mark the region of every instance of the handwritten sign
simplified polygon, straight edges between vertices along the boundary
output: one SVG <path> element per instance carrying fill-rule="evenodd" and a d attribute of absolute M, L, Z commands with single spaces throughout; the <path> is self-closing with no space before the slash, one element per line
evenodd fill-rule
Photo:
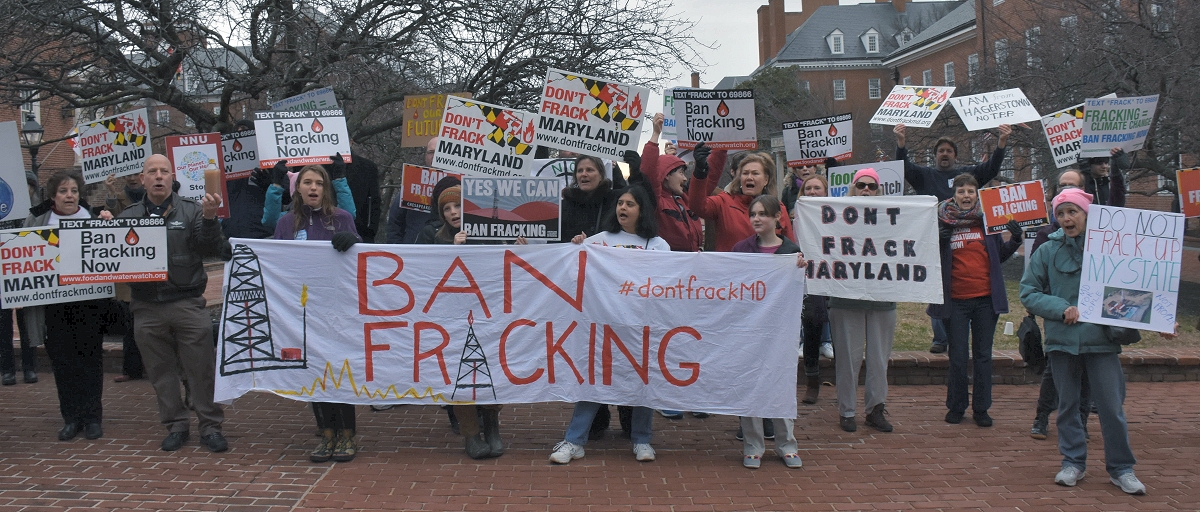
<path fill-rule="evenodd" d="M 1200 168 L 1191 168 L 1193 169 L 1177 170 L 1177 185 L 1180 198 L 1181 211 L 1185 217 L 1200 217 Z"/>
<path fill-rule="evenodd" d="M 454 96 L 471 99 L 472 95 L 469 91 L 448 94 L 430 94 L 405 96 L 403 116 L 404 122 L 400 147 L 425 147 L 431 139 L 437 137 L 440 129 L 447 96 Z"/>
<path fill-rule="evenodd" d="M 1043 183 L 1039 180 L 981 189 L 977 190 L 983 216 L 986 234 L 998 233 L 1004 231 L 1008 222 L 1015 220 L 1023 228 L 1048 224 L 1048 218 Z"/>
<path fill-rule="evenodd" d="M 255 113 L 255 132 L 263 137 L 256 140 L 260 167 L 266 169 L 273 167 L 279 160 L 287 160 L 288 167 L 294 167 L 312 164 L 331 164 L 333 155 L 340 153 L 347 164 L 352 161 L 349 136 L 342 109 L 318 111 L 271 111 Z"/>
<path fill-rule="evenodd" d="M 1002 124 L 1012 124 L 1039 121 L 1041 116 L 1019 88 L 1013 88 L 1004 90 L 966 96 L 955 97 L 950 100 L 967 130 L 976 131 L 999 127 Z"/>
<path fill-rule="evenodd" d="M 81 164 L 84 182 L 90 184 L 104 181 L 109 175 L 122 176 L 140 173 L 145 159 L 151 154 L 149 125 L 147 119 L 147 110 L 144 108 L 80 124 L 76 128 L 79 133 L 77 137 L 81 159 Z"/>
<path fill-rule="evenodd" d="M 678 147 L 682 149 L 692 149 L 701 142 L 714 149 L 756 149 L 758 145 L 756 131 L 753 90 L 708 90 L 688 89 L 674 91 L 675 113 L 678 137 Z"/>
<path fill-rule="evenodd" d="M 639 151 L 638 144 L 642 128 L 641 118 L 646 102 L 650 101 L 650 91 L 646 88 L 561 70 L 549 68 L 540 103 L 537 139 L 538 145 L 606 158 L 620 158 L 626 150 Z"/>
<path fill-rule="evenodd" d="M 218 133 L 197 134 L 167 137 L 165 142 L 167 155 L 173 166 L 175 179 L 180 185 L 178 195 L 201 203 L 207 193 L 219 195 L 222 199 L 217 215 L 222 218 L 229 218 L 229 207 L 225 199 L 228 195 L 226 191 L 226 177 L 219 163 L 224 162 L 222 136 Z"/>
<path fill-rule="evenodd" d="M 885 99 L 870 121 L 871 124 L 892 125 L 902 124 L 920 128 L 929 128 L 932 124 L 953 93 L 955 87 L 916 86 L 896 85 Z"/>
<path fill-rule="evenodd" d="M 560 180 L 553 178 L 485 178 L 464 176 L 462 183 L 462 229 L 471 239 L 512 241 L 519 237 L 524 237 L 529 240 L 559 240 L 560 223 L 559 218 L 561 194 Z"/>
<path fill-rule="evenodd" d="M 1144 144 L 1158 104 L 1158 95 L 1136 97 L 1086 99 L 1085 105 L 1080 155 L 1085 158 L 1110 156 L 1111 149 L 1115 147 L 1130 152 L 1141 149 Z"/>
<path fill-rule="evenodd" d="M 784 123 L 782 127 L 785 149 L 787 157 L 787 165 L 792 166 L 823 164 L 826 158 L 832 157 L 839 161 L 849 160 L 852 156 L 853 148 L 853 128 L 852 113 L 800 121 Z"/>
<path fill-rule="evenodd" d="M 165 217 L 147 217 L 143 218 L 122 218 L 107 220 L 96 219 L 86 220 L 61 220 L 59 232 L 60 254 L 60 273 L 59 280 L 61 284 L 87 284 L 99 282 L 134 282 L 167 280 L 167 243 Z"/>
<path fill-rule="evenodd" d="M 487 176 L 526 176 L 532 166 L 537 114 L 482 102 L 449 96 L 444 112 L 434 162 L 437 168 L 466 175 Z"/>
<path fill-rule="evenodd" d="M 429 213 L 435 200 L 431 195 L 436 184 L 443 178 L 447 176 L 456 176 L 461 179 L 461 175 L 426 167 L 409 164 L 404 164 L 402 171 L 402 177 L 400 206 L 406 209 Z"/>
<path fill-rule="evenodd" d="M 257 139 L 255 130 L 245 130 L 221 135 L 225 179 L 230 180 L 248 178 L 254 169 L 258 168 L 257 145 Z"/>
<path fill-rule="evenodd" d="M 0 231 L 0 255 L 3 285 L 0 299 L 5 310 L 21 307 L 113 297 L 115 292 L 112 283 L 97 283 L 82 285 L 64 285 L 59 283 L 59 246 L 58 229 L 52 225 Z"/>

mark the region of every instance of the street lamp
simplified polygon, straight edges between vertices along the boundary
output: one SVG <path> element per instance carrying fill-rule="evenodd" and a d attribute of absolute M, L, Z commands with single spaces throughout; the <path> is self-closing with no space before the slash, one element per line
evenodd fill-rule
<path fill-rule="evenodd" d="M 41 125 L 35 119 L 33 114 L 27 114 L 25 122 L 22 128 L 22 139 L 29 152 L 31 159 L 31 170 L 36 175 L 38 170 L 37 159 L 36 161 L 37 154 L 43 139 L 44 131 Z"/>

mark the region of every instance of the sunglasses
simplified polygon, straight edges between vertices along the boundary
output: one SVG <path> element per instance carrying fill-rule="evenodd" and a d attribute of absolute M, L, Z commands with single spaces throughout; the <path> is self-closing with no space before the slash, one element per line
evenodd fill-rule
<path fill-rule="evenodd" d="M 854 184 L 859 190 L 870 189 L 872 192 L 878 189 L 878 183 L 872 183 L 858 182 Z"/>

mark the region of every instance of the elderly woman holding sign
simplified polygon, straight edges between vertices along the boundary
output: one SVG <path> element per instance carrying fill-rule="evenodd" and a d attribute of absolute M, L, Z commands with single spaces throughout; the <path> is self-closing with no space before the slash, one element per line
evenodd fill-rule
<path fill-rule="evenodd" d="M 1053 212 L 1060 226 L 1031 257 L 1020 284 L 1021 302 L 1031 313 L 1044 318 L 1046 352 L 1053 371 L 1058 397 L 1058 417 L 1059 449 L 1063 457 L 1061 469 L 1055 476 L 1056 484 L 1072 487 L 1084 476 L 1087 456 L 1087 439 L 1079 413 L 1081 380 L 1086 372 L 1101 424 L 1106 468 L 1111 482 L 1129 494 L 1145 494 L 1145 487 L 1134 474 L 1135 457 L 1132 452 L 1123 406 L 1125 394 L 1125 380 L 1119 357 L 1122 345 L 1111 340 L 1103 326 L 1080 321 L 1080 313 L 1077 306 L 1084 251 L 1088 212 L 1093 196 L 1079 189 L 1071 188 L 1060 192 L 1052 201 Z"/>
<path fill-rule="evenodd" d="M 973 374 L 974 390 L 973 419 L 979 427 L 990 427 L 994 422 L 987 412 L 991 405 L 992 351 L 995 328 L 1000 314 L 1008 313 L 1008 299 L 1000 265 L 1021 246 L 1022 232 L 1016 221 L 1010 221 L 1005 227 L 1013 236 L 1005 243 L 1000 234 L 988 234 L 983 224 L 983 215 L 978 196 L 978 182 L 972 174 L 961 174 L 953 180 L 954 196 L 939 203 L 938 210 L 944 304 L 930 304 L 928 314 L 935 319 L 948 319 L 949 372 L 946 405 L 949 410 L 945 417 L 947 423 L 957 424 L 961 422 L 969 401 L 967 363 L 968 355 L 973 355 Z"/>
<path fill-rule="evenodd" d="M 35 342 L 44 338 L 47 355 L 51 359 L 64 425 L 58 432 L 58 440 L 73 440 L 82 430 L 86 439 L 102 438 L 102 408 L 101 399 L 103 383 L 102 338 L 100 331 L 101 302 L 97 300 L 74 301 L 25 308 L 25 317 L 30 336 Z M 48 200 L 40 207 L 33 207 L 24 225 L 28 227 L 45 226 L 57 227 L 60 219 L 91 219 L 92 215 L 81 204 L 81 194 L 84 184 L 81 176 L 59 171 L 51 177 L 44 190 Z M 106 211 L 101 214 L 103 219 L 112 219 L 111 213 Z"/>

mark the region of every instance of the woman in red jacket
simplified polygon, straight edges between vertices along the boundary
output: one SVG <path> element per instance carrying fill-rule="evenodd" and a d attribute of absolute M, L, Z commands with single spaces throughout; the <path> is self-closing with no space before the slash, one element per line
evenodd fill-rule
<path fill-rule="evenodd" d="M 694 151 L 696 167 L 693 177 L 695 181 L 689 188 L 688 199 L 690 208 L 708 222 L 714 224 L 716 235 L 715 251 L 720 252 L 730 252 L 734 244 L 756 234 L 749 221 L 749 205 L 754 198 L 765 193 L 776 196 L 775 168 L 773 159 L 769 154 L 762 152 L 751 152 L 741 160 L 735 173 L 736 178 L 726 190 L 712 196 L 707 196 L 707 191 L 712 190 L 720 175 L 709 176 L 709 169 L 723 167 L 726 151 L 718 150 L 710 155 L 710 149 L 701 142 Z M 782 216 L 779 235 L 795 239 L 790 218 Z"/>

